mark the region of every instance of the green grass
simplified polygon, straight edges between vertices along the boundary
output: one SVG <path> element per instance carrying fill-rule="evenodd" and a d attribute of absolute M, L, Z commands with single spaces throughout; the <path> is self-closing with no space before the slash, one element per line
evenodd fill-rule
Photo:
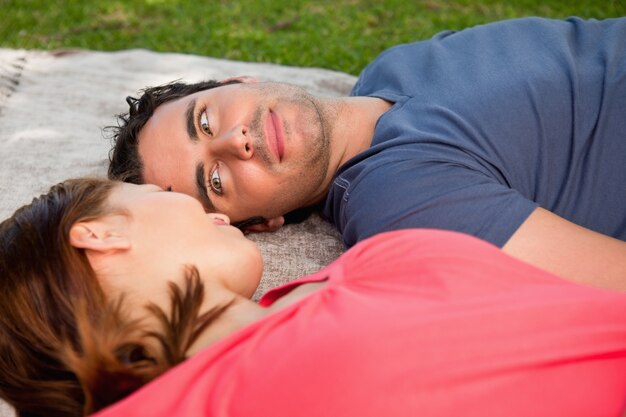
<path fill-rule="evenodd" d="M 132 48 L 147 48 L 157 51 L 180 52 L 247 61 L 259 61 L 300 66 L 312 66 L 328 68 L 356 74 L 381 51 L 394 44 L 427 38 L 444 29 L 456 29 L 502 19 L 532 15 L 561 18 L 574 15 L 587 18 L 606 18 L 626 15 L 626 0 L 526 0 L 514 1 L 424 0 L 420 1 L 400 0 L 324 0 L 320 1 L 288 0 L 233 1 L 223 0 L 156 0 L 100 1 L 0 0 L 2 15 L 0 26 L 0 47 L 35 49 L 82 48 L 97 50 L 116 50 Z"/>

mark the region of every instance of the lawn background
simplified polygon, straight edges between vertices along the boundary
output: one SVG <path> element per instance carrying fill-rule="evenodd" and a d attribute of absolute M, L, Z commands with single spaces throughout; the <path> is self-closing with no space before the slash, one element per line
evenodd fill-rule
<path fill-rule="evenodd" d="M 425 0 L 421 1 L 395 0 L 376 1 L 358 0 L 307 1 L 303 0 L 213 1 L 138 0 L 134 1 L 92 1 L 0 0 L 0 47 L 34 49 L 82 48 L 107 51 L 134 48 L 145 48 L 158 51 L 187 53 L 239 60 L 329 68 L 357 75 L 362 68 L 384 49 L 395 44 L 428 38 L 441 30 L 462 28 L 497 20 L 524 16 L 604 18 L 626 16 L 626 0 L 539 0 L 501 1 Z"/>

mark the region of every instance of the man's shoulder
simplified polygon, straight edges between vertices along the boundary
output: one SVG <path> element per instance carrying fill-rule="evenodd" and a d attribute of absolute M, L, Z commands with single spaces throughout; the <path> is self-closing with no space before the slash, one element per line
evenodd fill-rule
<path fill-rule="evenodd" d="M 626 18 L 598 20 L 573 17 L 561 20 L 538 17 L 526 17 L 493 22 L 460 29 L 440 32 L 431 38 L 393 46 L 380 53 L 361 73 L 352 91 L 352 95 L 359 96 L 385 95 L 390 91 L 402 95 L 427 87 L 438 80 L 453 81 L 455 77 L 480 70 L 483 77 L 487 79 L 484 69 L 508 64 L 508 68 L 515 68 L 531 62 L 543 62 L 553 60 L 555 64 L 563 61 L 563 56 L 572 46 L 572 39 L 581 48 L 593 49 L 594 43 L 609 44 L 618 44 L 626 31 Z"/>

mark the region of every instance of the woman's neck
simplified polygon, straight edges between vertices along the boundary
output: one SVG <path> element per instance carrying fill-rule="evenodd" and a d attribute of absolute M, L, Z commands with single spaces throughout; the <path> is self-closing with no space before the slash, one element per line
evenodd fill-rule
<path fill-rule="evenodd" d="M 208 346 L 226 337 L 240 329 L 257 321 L 268 315 L 283 309 L 291 305 L 326 285 L 326 281 L 301 284 L 278 299 L 269 307 L 263 307 L 249 299 L 238 295 L 220 286 L 206 290 L 205 294 L 210 294 L 203 304 L 203 312 L 219 306 L 228 305 L 226 309 L 194 342 L 187 352 L 187 356 L 192 356 Z"/>
<path fill-rule="evenodd" d="M 260 319 L 266 314 L 263 308 L 254 302 L 218 285 L 211 288 L 205 288 L 206 297 L 201 310 L 201 314 L 212 309 L 227 306 L 225 310 L 206 328 L 194 342 L 187 352 L 187 356 L 191 356 L 208 346 L 224 338 L 243 327 Z"/>

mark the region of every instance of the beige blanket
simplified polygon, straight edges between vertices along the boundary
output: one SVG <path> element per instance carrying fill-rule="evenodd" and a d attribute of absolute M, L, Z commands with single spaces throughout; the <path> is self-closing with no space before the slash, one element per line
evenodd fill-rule
<path fill-rule="evenodd" d="M 250 75 L 263 80 L 285 81 L 303 86 L 313 93 L 327 95 L 345 95 L 355 82 L 354 76 L 322 69 L 289 67 L 268 64 L 236 62 L 189 55 L 156 53 L 144 50 L 132 50 L 116 52 L 66 51 L 46 52 L 0 49 L 0 220 L 7 218 L 13 211 L 53 185 L 67 178 L 86 175 L 105 175 L 110 141 L 102 134 L 102 127 L 116 123 L 113 115 L 127 110 L 124 98 L 128 95 L 136 95 L 138 90 L 146 86 L 162 84 L 177 79 L 192 81 L 209 78 L 220 79 L 238 75 Z M 250 235 L 261 247 L 266 264 L 265 271 L 257 297 L 271 287 L 317 270 L 337 257 L 344 250 L 339 237 L 332 226 L 315 216 L 301 224 L 288 226 L 273 234 Z M 0 417 L 11 415 L 11 410 L 0 402 Z"/>

